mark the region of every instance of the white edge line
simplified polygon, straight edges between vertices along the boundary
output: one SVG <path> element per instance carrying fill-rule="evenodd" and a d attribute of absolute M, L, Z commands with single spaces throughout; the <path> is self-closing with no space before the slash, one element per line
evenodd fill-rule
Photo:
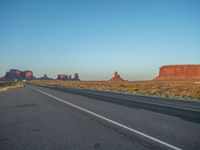
<path fill-rule="evenodd" d="M 54 96 L 41 90 L 31 87 L 27 86 L 29 88 L 36 90 L 38 92 L 48 96 L 55 99 L 59 101 L 67 104 L 75 108 L 85 112 L 89 114 L 104 120 L 108 122 L 118 126 L 120 127 L 128 130 L 138 134 L 151 140 L 155 142 L 159 143 L 175 150 L 180 150 L 182 149 L 177 147 L 162 141 L 153 137 L 148 135 L 136 130 L 131 128 L 119 123 L 107 118 L 102 116 L 90 111 L 78 106 L 66 101 L 64 101 L 64 100 Z"/>

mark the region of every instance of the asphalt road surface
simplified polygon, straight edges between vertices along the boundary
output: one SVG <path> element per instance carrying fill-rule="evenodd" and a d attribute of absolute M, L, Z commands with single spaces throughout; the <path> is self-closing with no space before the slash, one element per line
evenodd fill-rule
<path fill-rule="evenodd" d="M 101 92 L 86 90 L 77 90 L 56 88 L 52 89 L 30 85 L 24 88 L 10 90 L 0 93 L 0 150 L 56 150 L 88 150 L 92 149 L 97 150 L 133 150 L 142 149 L 140 150 L 150 149 L 154 150 L 159 149 L 183 149 L 200 150 L 200 102 L 180 101 L 141 96 L 107 92 Z"/>

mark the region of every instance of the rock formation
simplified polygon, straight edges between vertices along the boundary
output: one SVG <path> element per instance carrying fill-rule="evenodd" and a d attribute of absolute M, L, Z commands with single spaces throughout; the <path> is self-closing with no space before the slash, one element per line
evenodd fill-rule
<path fill-rule="evenodd" d="M 34 75 L 33 77 L 33 72 L 28 70 L 24 71 L 21 71 L 17 69 L 12 69 L 7 72 L 6 73 L 4 77 L 1 79 L 6 80 L 25 80 L 23 79 L 28 80 L 35 79 Z"/>
<path fill-rule="evenodd" d="M 44 74 L 44 76 L 38 79 L 41 80 L 53 80 L 46 75 L 48 74 Z"/>
<path fill-rule="evenodd" d="M 43 74 L 45 75 L 39 78 L 37 78 L 33 76 L 33 72 L 28 70 L 24 71 L 21 71 L 17 69 L 10 69 L 7 73 L 6 71 L 5 77 L 4 75 L 1 79 L 0 77 L 0 80 L 8 80 L 12 81 L 17 80 L 32 80 L 36 79 L 41 80 L 53 80 L 53 79 L 48 77 L 47 74 Z M 72 75 L 60 74 L 58 75 L 57 80 L 67 80 L 80 81 L 79 76 L 79 74 L 77 73 L 75 73 L 73 78 Z"/>
<path fill-rule="evenodd" d="M 77 73 L 75 73 L 74 76 L 73 80 L 77 81 L 81 80 L 79 78 L 79 74 Z"/>
<path fill-rule="evenodd" d="M 69 80 L 72 80 L 72 75 L 69 75 Z"/>
<path fill-rule="evenodd" d="M 68 80 L 68 75 L 64 74 L 58 74 L 57 80 Z"/>
<path fill-rule="evenodd" d="M 155 80 L 199 80 L 200 78 L 200 65 L 168 65 L 160 67 L 160 69 L 159 76 L 154 79 Z"/>
<path fill-rule="evenodd" d="M 62 74 L 58 74 L 57 80 L 69 80 L 80 81 L 79 76 L 79 74 L 77 73 L 75 73 L 73 79 L 71 75 Z"/>
<path fill-rule="evenodd" d="M 115 72 L 114 75 L 115 76 L 108 81 L 124 81 L 126 80 L 122 79 L 118 73 L 119 72 Z"/>
<path fill-rule="evenodd" d="M 33 72 L 28 70 L 27 70 L 23 72 L 23 75 L 25 79 L 31 79 L 33 76 Z"/>

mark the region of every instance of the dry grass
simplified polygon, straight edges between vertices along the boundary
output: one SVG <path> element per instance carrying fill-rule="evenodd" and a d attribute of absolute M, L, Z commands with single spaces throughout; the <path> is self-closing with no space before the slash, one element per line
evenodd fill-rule
<path fill-rule="evenodd" d="M 64 81 L 52 80 L 48 81 L 42 80 L 36 80 L 34 81 L 30 81 L 30 83 L 47 86 L 54 86 L 70 88 L 91 89 L 107 91 L 112 91 L 130 93 L 134 94 L 149 95 L 163 97 L 181 99 L 187 99 L 200 100 L 200 84 L 196 84 L 195 82 L 183 82 L 185 81 L 179 82 L 157 82 L 153 81 L 129 82 L 116 82 L 96 81 Z"/>
<path fill-rule="evenodd" d="M 0 92 L 6 91 L 10 89 L 16 88 L 20 88 L 24 87 L 24 83 L 22 82 L 0 82 Z"/>

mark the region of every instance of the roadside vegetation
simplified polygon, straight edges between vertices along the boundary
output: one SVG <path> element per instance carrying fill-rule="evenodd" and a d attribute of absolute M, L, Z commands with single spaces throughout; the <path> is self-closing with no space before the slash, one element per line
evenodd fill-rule
<path fill-rule="evenodd" d="M 35 81 L 30 81 L 30 83 L 44 86 L 52 86 L 69 88 L 88 89 L 98 90 L 107 91 L 122 92 L 126 93 L 137 94 L 155 96 L 168 98 L 196 100 L 200 101 L 200 86 L 199 82 L 189 82 L 185 81 L 179 82 L 172 81 L 168 82 L 156 81 L 142 81 L 132 82 L 134 81 L 128 82 L 130 81 L 122 82 L 118 82 L 98 81 L 68 81 L 48 80 L 33 80 Z"/>
<path fill-rule="evenodd" d="M 20 88 L 24 87 L 24 83 L 19 81 L 20 82 L 0 82 L 0 92 L 6 91 L 10 89 L 16 88 Z"/>

